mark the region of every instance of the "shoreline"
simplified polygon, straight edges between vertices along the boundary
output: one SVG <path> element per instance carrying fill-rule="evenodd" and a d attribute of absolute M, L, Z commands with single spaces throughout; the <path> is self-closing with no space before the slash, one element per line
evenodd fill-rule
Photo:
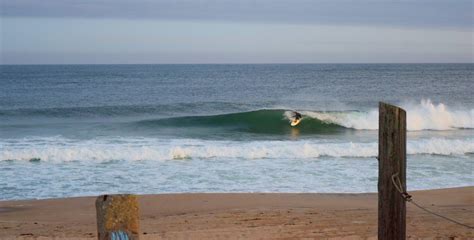
<path fill-rule="evenodd" d="M 290 239 L 309 238 L 318 239 L 322 238 L 337 239 L 377 239 L 377 193 L 202 193 L 179 193 L 169 194 L 139 195 L 140 217 L 140 239 L 220 239 L 224 238 L 237 239 Z M 97 239 L 95 208 L 94 204 L 96 196 L 52 199 L 0 201 L 0 239 Z M 474 186 L 465 187 L 415 191 L 410 192 L 417 203 L 433 211 L 472 226 L 474 222 Z M 407 239 L 423 238 L 464 239 L 474 238 L 474 231 L 429 214 L 407 202 Z"/>

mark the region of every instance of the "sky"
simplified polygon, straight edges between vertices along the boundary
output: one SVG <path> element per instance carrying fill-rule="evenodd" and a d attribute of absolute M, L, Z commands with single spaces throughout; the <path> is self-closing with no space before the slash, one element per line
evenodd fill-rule
<path fill-rule="evenodd" d="M 40 0 L 0 0 L 0 64 L 96 64 L 185 63 L 407 63 L 430 62 L 474 62 L 474 0 L 276 0 Z"/>

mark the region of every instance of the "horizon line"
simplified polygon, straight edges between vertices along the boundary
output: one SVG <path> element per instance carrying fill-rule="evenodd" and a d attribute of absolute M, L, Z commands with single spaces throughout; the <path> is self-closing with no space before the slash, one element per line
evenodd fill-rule
<path fill-rule="evenodd" d="M 46 65 L 301 65 L 324 64 L 377 64 L 474 64 L 474 62 L 294 62 L 296 63 L 286 62 L 288 63 L 283 62 L 279 63 L 280 62 L 270 63 L 272 62 L 264 63 L 266 62 L 256 63 L 215 63 L 209 62 L 211 63 L 10 63 L 6 64 L 0 63 L 0 66 L 11 66 Z"/>

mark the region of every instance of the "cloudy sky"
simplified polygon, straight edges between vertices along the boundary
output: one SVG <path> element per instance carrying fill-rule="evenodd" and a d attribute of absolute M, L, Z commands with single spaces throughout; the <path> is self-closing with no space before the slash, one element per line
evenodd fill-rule
<path fill-rule="evenodd" d="M 99 63 L 313 63 L 410 62 L 474 62 L 473 40 L 474 36 L 473 0 L 251 0 L 1 0 L 1 40 L 1 64 Z"/>

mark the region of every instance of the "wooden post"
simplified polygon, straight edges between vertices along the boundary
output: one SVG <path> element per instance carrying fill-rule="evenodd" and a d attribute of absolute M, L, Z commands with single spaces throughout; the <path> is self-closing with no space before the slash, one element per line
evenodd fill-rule
<path fill-rule="evenodd" d="M 378 196 L 378 239 L 385 239 L 392 240 L 405 239 L 406 235 L 406 203 L 397 188 L 393 185 L 392 176 L 398 173 L 398 177 L 402 185 L 402 189 L 406 189 L 406 114 L 405 110 L 395 106 L 380 102 L 379 105 L 379 153 L 378 157 L 379 161 Z"/>
<path fill-rule="evenodd" d="M 96 209 L 97 217 L 98 237 L 99 240 L 139 240 L 139 213 L 137 197 L 134 195 L 124 194 L 122 195 L 107 195 L 99 196 L 96 200 Z"/>

